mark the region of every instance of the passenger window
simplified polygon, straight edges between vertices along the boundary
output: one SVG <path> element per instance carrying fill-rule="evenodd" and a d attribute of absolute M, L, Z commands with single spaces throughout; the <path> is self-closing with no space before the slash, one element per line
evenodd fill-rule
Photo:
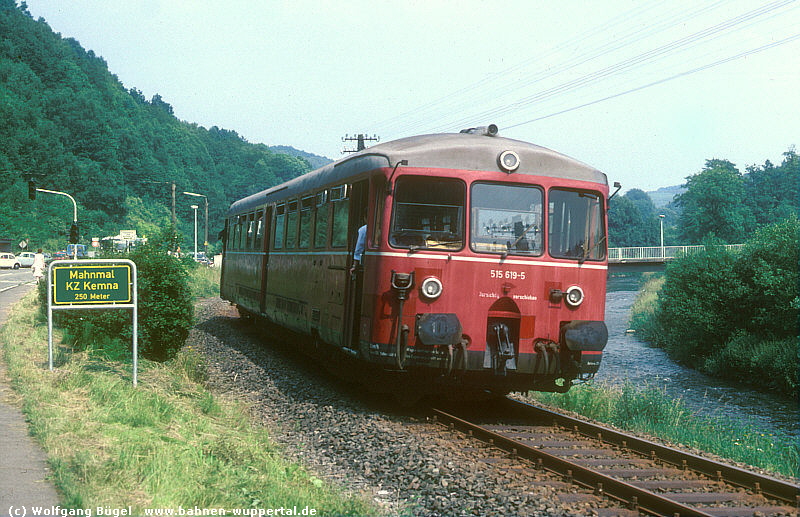
<path fill-rule="evenodd" d="M 254 249 L 258 250 L 262 250 L 263 246 L 263 210 L 258 210 L 256 213 L 256 219 L 255 221 L 256 229 L 254 245 Z"/>
<path fill-rule="evenodd" d="M 236 224 L 237 218 L 233 218 L 229 220 L 228 228 L 227 241 L 227 249 L 231 251 L 236 249 L 236 242 L 237 229 L 238 225 Z"/>
<path fill-rule="evenodd" d="M 276 209 L 275 225 L 274 236 L 274 249 L 283 249 L 284 240 L 285 208 L 285 204 L 279 204 Z"/>
<path fill-rule="evenodd" d="M 255 216 L 253 212 L 248 215 L 248 224 L 247 229 L 246 242 L 244 247 L 247 249 L 253 249 L 254 245 L 255 231 Z"/>
<path fill-rule="evenodd" d="M 331 198 L 333 206 L 333 218 L 332 225 L 331 246 L 335 248 L 342 248 L 347 246 L 348 225 L 349 215 L 349 203 L 347 188 L 348 186 L 344 185 L 331 190 Z"/>
<path fill-rule="evenodd" d="M 316 199 L 316 220 L 314 242 L 314 248 L 325 248 L 327 244 L 328 225 L 330 206 L 328 203 L 328 191 L 324 191 L 317 194 Z"/>
<path fill-rule="evenodd" d="M 309 196 L 302 199 L 301 203 L 300 218 L 299 248 L 304 249 L 310 248 L 312 224 L 312 210 L 314 203 L 314 196 Z"/>
<path fill-rule="evenodd" d="M 240 231 L 239 236 L 238 249 L 243 250 L 247 249 L 247 235 L 248 225 L 247 214 L 240 216 Z"/>
<path fill-rule="evenodd" d="M 297 235 L 298 213 L 298 201 L 292 201 L 288 203 L 287 218 L 286 241 L 286 248 L 289 249 L 297 247 Z"/>

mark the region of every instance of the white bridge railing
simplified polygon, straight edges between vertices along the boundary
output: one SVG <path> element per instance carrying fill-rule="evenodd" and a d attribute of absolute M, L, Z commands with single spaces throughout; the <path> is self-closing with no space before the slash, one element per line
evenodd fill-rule
<path fill-rule="evenodd" d="M 694 253 L 705 249 L 705 245 L 689 245 L 685 246 L 626 247 L 618 248 L 608 248 L 609 263 L 664 262 L 677 257 Z M 724 245 L 725 249 L 732 250 L 741 248 L 743 244 L 734 244 L 730 245 Z"/>

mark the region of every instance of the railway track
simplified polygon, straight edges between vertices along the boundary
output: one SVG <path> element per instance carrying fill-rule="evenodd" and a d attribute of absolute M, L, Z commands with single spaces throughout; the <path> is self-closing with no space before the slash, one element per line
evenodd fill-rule
<path fill-rule="evenodd" d="M 566 482 L 585 489 L 584 499 L 607 497 L 622 504 L 631 514 L 697 516 L 750 516 L 797 515 L 800 507 L 800 486 L 671 448 L 591 423 L 541 408 L 509 399 L 494 407 L 495 414 L 477 416 L 434 409 L 435 421 L 506 451 L 510 458 L 520 460 L 524 465 L 518 468 L 550 471 L 562 476 Z"/>

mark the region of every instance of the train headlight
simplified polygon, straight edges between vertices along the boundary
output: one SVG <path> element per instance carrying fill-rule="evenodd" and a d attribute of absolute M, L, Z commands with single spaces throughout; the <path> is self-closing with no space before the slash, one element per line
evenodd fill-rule
<path fill-rule="evenodd" d="M 515 152 L 510 150 L 506 150 L 498 156 L 498 163 L 502 170 L 508 173 L 515 171 L 520 165 L 520 161 L 519 157 Z"/>
<path fill-rule="evenodd" d="M 432 300 L 438 298 L 442 294 L 443 288 L 442 282 L 438 278 L 432 277 L 427 277 L 422 283 L 420 287 L 421 293 L 424 297 Z"/>
<path fill-rule="evenodd" d="M 574 308 L 579 306 L 583 302 L 584 298 L 584 293 L 582 289 L 578 286 L 570 286 L 564 294 L 564 299 L 567 305 Z"/>

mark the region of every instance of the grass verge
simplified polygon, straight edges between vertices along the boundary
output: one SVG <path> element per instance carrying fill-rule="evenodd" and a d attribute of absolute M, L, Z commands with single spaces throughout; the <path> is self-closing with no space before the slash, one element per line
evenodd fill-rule
<path fill-rule="evenodd" d="M 621 387 L 602 385 L 587 384 L 574 387 L 564 394 L 530 392 L 529 396 L 537 402 L 571 411 L 604 423 L 608 423 L 625 430 L 655 436 L 680 445 L 691 447 L 714 454 L 733 461 L 745 463 L 768 471 L 796 478 L 800 477 L 800 444 L 790 436 L 765 433 L 751 426 L 743 425 L 724 417 L 709 417 L 693 414 L 682 401 L 670 398 L 661 390 L 651 387 L 635 387 L 627 383 Z"/>
<path fill-rule="evenodd" d="M 219 296 L 221 267 L 207 267 L 200 265 L 192 264 L 192 267 L 188 268 L 189 272 L 189 281 L 193 296 L 197 299 Z"/>
<path fill-rule="evenodd" d="M 34 293 L 15 306 L 6 324 L 0 330 L 0 343 L 14 389 L 21 395 L 31 431 L 46 451 L 65 508 L 132 507 L 135 516 L 150 508 L 312 508 L 320 515 L 357 515 L 378 513 L 362 497 L 340 493 L 299 466 L 285 460 L 264 429 L 253 424 L 245 405 L 216 395 L 201 385 L 206 376 L 203 358 L 187 346 L 169 363 L 140 362 L 139 387 L 132 388 L 130 364 L 108 361 L 88 345 L 80 353 L 59 345 L 56 351 L 56 372 L 47 370 L 47 328 L 37 319 Z"/>

